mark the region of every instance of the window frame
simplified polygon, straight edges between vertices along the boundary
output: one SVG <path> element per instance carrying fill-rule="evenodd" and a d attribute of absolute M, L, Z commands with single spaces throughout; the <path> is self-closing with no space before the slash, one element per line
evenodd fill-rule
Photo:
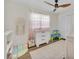
<path fill-rule="evenodd" d="M 39 29 L 43 30 L 46 30 L 50 28 L 50 22 L 50 16 L 48 15 L 37 13 L 32 13 L 31 16 L 31 29 L 34 30 L 41 30 Z M 38 16 L 37 20 L 39 17 L 39 25 L 40 23 L 39 27 L 35 28 L 34 29 L 32 23 L 33 19 L 33 15 L 34 15 Z M 48 26 L 47 27 L 43 27 L 45 26 L 41 23 L 45 23 L 44 22 L 45 20 L 44 19 L 44 17 L 47 18 L 49 18 L 47 21 L 48 21 L 47 24 L 48 22 Z M 44 20 L 44 21 L 41 21 L 43 20 Z M 46 17 L 46 16 L 47 16 L 48 17 Z M 36 24 L 36 26 L 37 26 L 37 25 Z"/>

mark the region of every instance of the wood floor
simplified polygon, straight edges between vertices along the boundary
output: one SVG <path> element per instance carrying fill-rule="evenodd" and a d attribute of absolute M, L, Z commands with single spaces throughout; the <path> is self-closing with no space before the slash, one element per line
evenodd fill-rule
<path fill-rule="evenodd" d="M 17 59 L 32 59 L 30 53 L 28 52 L 26 53 L 22 56 Z"/>

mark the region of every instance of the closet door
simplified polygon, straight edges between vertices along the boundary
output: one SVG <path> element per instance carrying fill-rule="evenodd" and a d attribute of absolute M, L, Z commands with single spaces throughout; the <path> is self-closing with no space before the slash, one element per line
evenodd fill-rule
<path fill-rule="evenodd" d="M 74 29 L 73 25 L 74 26 L 73 22 L 74 20 L 73 19 L 73 15 L 71 14 L 67 15 L 60 15 L 59 18 L 59 28 L 61 33 L 62 33 L 64 38 L 67 38 L 65 37 L 73 33 Z"/>
<path fill-rule="evenodd" d="M 66 38 L 66 40 L 64 44 L 65 48 L 66 49 L 62 51 L 65 52 L 65 57 L 66 55 L 67 59 L 73 59 L 74 57 L 74 51 L 73 53 L 74 49 L 73 47 L 74 47 L 73 43 L 74 45 L 73 40 L 75 39 L 71 38 L 68 38 L 68 36 L 71 37 L 72 36 L 73 38 L 74 32 L 74 21 L 73 14 L 62 14 L 61 16 L 60 14 L 59 21 L 59 28 L 64 38 Z"/>

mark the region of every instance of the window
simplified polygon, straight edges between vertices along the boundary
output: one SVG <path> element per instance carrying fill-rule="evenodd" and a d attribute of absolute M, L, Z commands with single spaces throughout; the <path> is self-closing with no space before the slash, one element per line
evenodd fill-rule
<path fill-rule="evenodd" d="M 36 13 L 32 13 L 31 16 L 31 23 L 32 29 L 41 29 L 39 28 L 43 29 L 51 27 L 50 26 L 50 19 L 49 15 L 38 14 Z"/>

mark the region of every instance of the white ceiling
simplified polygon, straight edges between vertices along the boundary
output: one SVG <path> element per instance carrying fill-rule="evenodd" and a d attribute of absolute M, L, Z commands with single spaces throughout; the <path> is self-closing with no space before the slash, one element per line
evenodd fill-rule
<path fill-rule="evenodd" d="M 18 3 L 24 4 L 29 7 L 35 8 L 41 10 L 49 12 L 53 12 L 54 7 L 51 6 L 43 2 L 46 1 L 47 1 L 53 4 L 55 4 L 54 0 L 12 0 Z M 59 0 L 58 4 L 71 3 L 71 6 L 64 8 L 58 8 L 56 12 L 61 12 L 66 10 L 73 9 L 74 4 L 74 0 Z"/>

